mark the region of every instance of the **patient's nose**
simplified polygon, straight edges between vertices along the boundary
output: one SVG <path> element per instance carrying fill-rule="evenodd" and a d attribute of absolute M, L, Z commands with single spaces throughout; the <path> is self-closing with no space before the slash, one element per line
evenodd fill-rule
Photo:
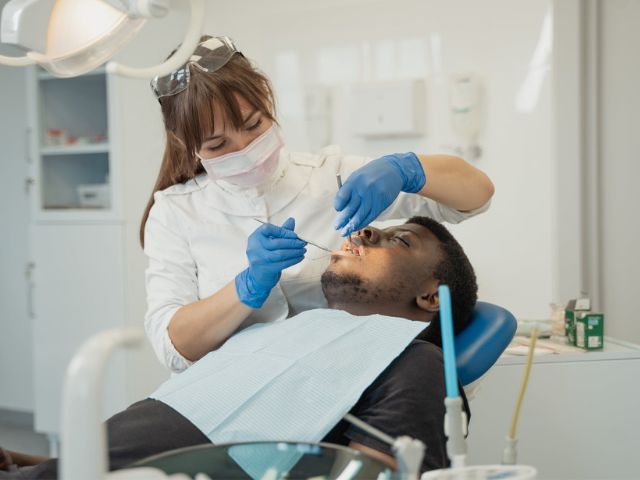
<path fill-rule="evenodd" d="M 381 238 L 380 231 L 373 227 L 369 226 L 364 228 L 359 234 L 359 235 L 363 237 L 371 244 L 375 245 L 379 243 Z"/>

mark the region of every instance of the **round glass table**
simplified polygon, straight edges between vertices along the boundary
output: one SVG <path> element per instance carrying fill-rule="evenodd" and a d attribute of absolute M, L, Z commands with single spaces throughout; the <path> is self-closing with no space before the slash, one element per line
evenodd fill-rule
<path fill-rule="evenodd" d="M 198 473 L 205 473 L 213 480 L 223 479 L 228 480 L 244 479 L 265 480 L 303 479 L 324 480 L 391 479 L 392 472 L 388 466 L 380 461 L 358 451 L 347 447 L 331 444 L 291 443 L 280 442 L 276 443 L 252 443 L 221 445 L 202 445 L 180 449 L 147 458 L 137 463 L 133 467 L 155 467 L 170 475 L 176 473 L 185 473 L 193 477 Z"/>

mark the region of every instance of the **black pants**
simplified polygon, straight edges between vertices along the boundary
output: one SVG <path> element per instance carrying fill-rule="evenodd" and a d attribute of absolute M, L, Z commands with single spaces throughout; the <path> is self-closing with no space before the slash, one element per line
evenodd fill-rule
<path fill-rule="evenodd" d="M 124 468 L 149 456 L 180 448 L 210 443 L 209 439 L 196 427 L 188 420 L 170 407 L 161 402 L 150 399 L 146 399 L 132 405 L 124 411 L 119 413 L 108 419 L 106 423 L 108 438 L 109 470 L 116 470 Z M 52 459 L 33 467 L 23 467 L 9 471 L 0 471 L 0 480 L 47 479 L 58 479 L 58 459 Z"/>

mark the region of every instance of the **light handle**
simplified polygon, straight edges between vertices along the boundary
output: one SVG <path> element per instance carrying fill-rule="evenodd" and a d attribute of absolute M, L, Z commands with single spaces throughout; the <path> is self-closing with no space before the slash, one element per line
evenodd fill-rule
<path fill-rule="evenodd" d="M 129 78 L 150 79 L 156 76 L 164 76 L 179 68 L 187 62 L 199 43 L 204 26 L 205 12 L 205 4 L 204 0 L 189 0 L 191 5 L 191 14 L 189 26 L 186 37 L 178 50 L 162 64 L 151 67 L 143 68 L 136 68 L 125 66 L 117 62 L 110 61 L 106 66 L 106 72 Z"/>
<path fill-rule="evenodd" d="M 22 66 L 28 66 L 37 63 L 35 60 L 27 56 L 18 57 L 14 57 L 4 56 L 0 55 L 0 65 L 13 66 L 19 67 Z"/>

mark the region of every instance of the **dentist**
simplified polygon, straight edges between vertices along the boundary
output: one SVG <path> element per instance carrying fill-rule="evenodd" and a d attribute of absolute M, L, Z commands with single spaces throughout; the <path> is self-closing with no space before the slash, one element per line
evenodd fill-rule
<path fill-rule="evenodd" d="M 319 279 L 329 263 L 331 254 L 298 240 L 297 233 L 337 251 L 348 233 L 358 231 L 375 220 L 404 219 L 423 214 L 441 222 L 457 223 L 487 210 L 494 190 L 487 175 L 457 157 L 441 155 L 391 154 L 377 159 L 343 155 L 337 146 L 328 146 L 316 154 L 285 151 L 275 117 L 275 103 L 271 84 L 227 37 L 204 37 L 188 63 L 178 70 L 152 81 L 152 91 L 160 103 L 166 131 L 166 147 L 159 175 L 142 220 L 140 238 L 149 262 L 146 277 L 148 308 L 145 320 L 146 331 L 159 360 L 173 372 L 181 372 L 209 352 L 220 347 L 234 333 L 253 324 L 284 319 L 309 309 L 327 307 Z M 346 181 L 337 194 L 336 176 L 339 172 Z M 261 226 L 254 217 L 270 223 Z"/>

